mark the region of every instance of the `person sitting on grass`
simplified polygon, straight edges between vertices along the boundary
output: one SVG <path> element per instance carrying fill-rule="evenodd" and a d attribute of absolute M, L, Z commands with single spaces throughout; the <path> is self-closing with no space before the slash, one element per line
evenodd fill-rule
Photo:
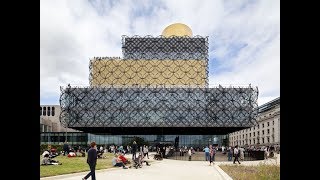
<path fill-rule="evenodd" d="M 112 163 L 114 167 L 123 167 L 123 169 L 128 169 L 128 166 L 127 168 L 118 156 L 116 153 L 113 159 L 112 158 Z"/>
<path fill-rule="evenodd" d="M 122 162 L 126 165 L 127 164 L 131 164 L 131 162 L 126 158 L 125 158 L 123 153 L 120 153 L 119 158 L 119 160 L 120 158 Z"/>
<path fill-rule="evenodd" d="M 61 165 L 63 164 L 58 162 L 60 161 L 56 161 L 50 158 L 49 155 L 50 154 L 45 154 L 42 160 L 41 166 L 42 165 Z"/>
<path fill-rule="evenodd" d="M 70 151 L 67 157 L 76 157 L 77 156 L 75 152 L 74 154 L 74 152 Z"/>

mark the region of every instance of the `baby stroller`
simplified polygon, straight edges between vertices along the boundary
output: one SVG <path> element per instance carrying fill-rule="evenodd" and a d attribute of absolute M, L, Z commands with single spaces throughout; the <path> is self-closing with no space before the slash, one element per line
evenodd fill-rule
<path fill-rule="evenodd" d="M 147 161 L 143 160 L 144 156 L 143 155 L 139 153 L 139 156 L 132 161 L 134 162 L 133 167 L 137 168 L 135 169 L 142 168 L 142 163 L 144 163 L 145 162 L 147 166 L 151 166 L 150 165 Z"/>
<path fill-rule="evenodd" d="M 139 154 L 139 156 L 137 158 L 133 159 L 133 167 L 137 168 L 135 169 L 142 168 L 141 154 Z"/>

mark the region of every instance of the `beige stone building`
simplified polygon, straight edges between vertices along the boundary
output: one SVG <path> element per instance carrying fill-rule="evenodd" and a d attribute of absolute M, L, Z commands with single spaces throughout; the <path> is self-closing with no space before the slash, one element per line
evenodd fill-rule
<path fill-rule="evenodd" d="M 259 114 L 257 120 L 258 124 L 256 126 L 246 129 L 234 132 L 229 135 L 229 145 L 232 146 L 238 145 L 241 146 L 263 146 L 276 145 L 280 145 L 280 97 L 279 97 L 259 107 Z"/>
<path fill-rule="evenodd" d="M 45 132 L 79 132 L 79 131 L 69 128 L 64 128 L 61 124 L 59 120 L 60 111 L 60 106 L 58 105 L 40 105 L 40 133 Z"/>

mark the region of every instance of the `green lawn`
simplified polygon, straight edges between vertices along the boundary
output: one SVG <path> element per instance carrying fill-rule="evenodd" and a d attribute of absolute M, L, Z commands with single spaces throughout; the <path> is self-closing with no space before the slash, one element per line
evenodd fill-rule
<path fill-rule="evenodd" d="M 60 156 L 54 158 L 54 160 L 57 160 L 62 163 L 62 165 L 58 165 L 40 166 L 40 177 L 45 177 L 59 175 L 73 173 L 86 171 L 90 171 L 88 164 L 86 162 L 87 157 L 75 157 L 69 158 L 65 156 L 60 155 Z M 113 167 L 111 161 L 113 157 L 113 154 L 109 153 L 107 153 L 105 159 L 97 159 L 97 164 L 96 168 L 97 170 L 101 169 L 105 169 Z M 40 156 L 40 161 L 39 165 L 41 164 L 42 156 Z"/>
<path fill-rule="evenodd" d="M 253 166 L 233 165 L 220 165 L 219 167 L 223 170 L 231 177 L 236 180 L 280 180 L 280 166 L 278 165 L 263 165 Z"/>

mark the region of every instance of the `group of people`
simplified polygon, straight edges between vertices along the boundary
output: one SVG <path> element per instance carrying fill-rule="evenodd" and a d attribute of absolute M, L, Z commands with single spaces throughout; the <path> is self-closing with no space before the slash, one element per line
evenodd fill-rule
<path fill-rule="evenodd" d="M 88 179 L 91 175 L 92 180 L 95 180 L 95 172 L 96 164 L 98 156 L 98 153 L 97 146 L 95 142 L 92 142 L 90 145 L 91 148 L 88 150 L 87 161 L 88 164 L 90 168 L 90 172 L 81 180 L 85 180 Z M 116 152 L 112 160 L 112 165 L 115 167 L 122 167 L 123 169 L 127 169 L 132 167 L 131 165 L 129 166 L 125 166 L 131 164 L 131 162 L 123 155 L 125 155 L 124 152 Z M 143 158 L 148 157 L 149 159 L 148 152 L 148 151 L 143 149 L 148 149 L 147 146 L 142 146 L 144 147 L 140 147 L 140 151 L 138 157 L 134 157 L 137 155 L 132 156 L 135 158 L 132 158 L 134 164 L 132 165 L 137 168 L 139 167 L 142 167 L 142 164 L 145 163 L 149 166 L 150 164 Z M 137 144 L 134 140 L 133 145 L 133 147 L 137 148 Z"/>
<path fill-rule="evenodd" d="M 45 150 L 43 154 L 42 155 L 43 159 L 42 160 L 41 165 L 60 165 L 63 163 L 58 163 L 60 162 L 53 159 L 53 158 L 57 156 L 56 154 L 49 150 Z"/>
<path fill-rule="evenodd" d="M 211 162 L 210 163 L 209 165 L 211 166 L 211 163 L 215 164 L 214 163 L 213 161 L 215 161 L 216 148 L 211 145 L 210 145 L 208 149 L 208 147 L 207 145 L 204 149 L 206 162 L 207 161 Z"/>

